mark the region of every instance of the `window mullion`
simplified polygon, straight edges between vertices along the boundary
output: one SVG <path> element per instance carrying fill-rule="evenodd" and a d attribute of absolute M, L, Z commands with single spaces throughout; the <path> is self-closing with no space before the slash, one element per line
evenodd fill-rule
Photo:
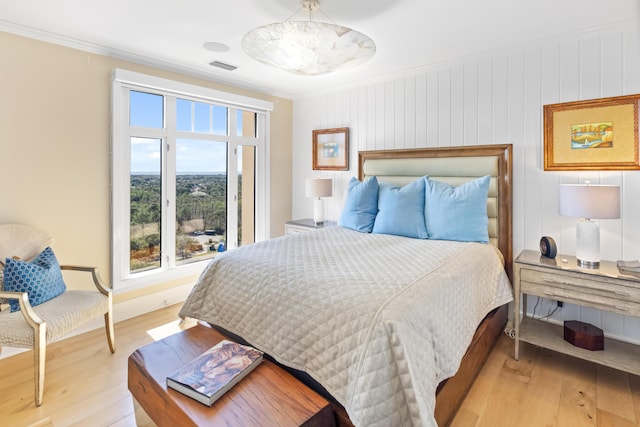
<path fill-rule="evenodd" d="M 270 225 L 270 216 L 268 200 L 269 196 L 270 180 L 268 171 L 269 157 L 269 142 L 268 135 L 269 133 L 267 116 L 263 114 L 258 114 L 256 118 L 257 122 L 256 134 L 259 142 L 256 152 L 256 176 L 260 178 L 256 180 L 255 202 L 256 214 L 255 233 L 256 231 L 256 241 L 268 239 L 270 236 L 269 223 Z M 257 215 L 259 211 L 262 215 Z"/>
<path fill-rule="evenodd" d="M 176 136 L 176 98 L 168 96 L 166 96 L 166 116 L 165 120 L 166 134 L 163 163 L 165 170 L 165 190 L 163 208 L 165 212 L 163 216 L 163 241 L 164 241 L 162 261 L 165 268 L 173 268 L 176 264 L 176 156 L 176 149 L 177 145 Z"/>
<path fill-rule="evenodd" d="M 237 247 L 238 237 L 238 157 L 237 152 L 238 146 L 236 134 L 237 130 L 237 115 L 235 109 L 230 108 L 228 116 L 228 131 L 229 137 L 228 139 L 227 158 L 227 244 L 229 249 Z"/>

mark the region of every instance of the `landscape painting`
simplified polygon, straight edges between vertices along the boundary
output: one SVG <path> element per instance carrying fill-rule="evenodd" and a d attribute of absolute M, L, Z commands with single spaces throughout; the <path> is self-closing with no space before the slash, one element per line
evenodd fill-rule
<path fill-rule="evenodd" d="M 572 149 L 603 148 L 613 148 L 613 122 L 608 121 L 606 122 L 572 125 L 571 128 L 571 145 Z"/>
<path fill-rule="evenodd" d="M 543 105 L 544 134 L 543 149 L 544 171 L 574 171 L 589 170 L 593 171 L 616 170 L 640 170 L 639 128 L 640 116 L 640 94 L 575 101 Z"/>
<path fill-rule="evenodd" d="M 312 164 L 313 170 L 349 170 L 349 128 L 344 128 L 322 129 L 312 131 Z"/>

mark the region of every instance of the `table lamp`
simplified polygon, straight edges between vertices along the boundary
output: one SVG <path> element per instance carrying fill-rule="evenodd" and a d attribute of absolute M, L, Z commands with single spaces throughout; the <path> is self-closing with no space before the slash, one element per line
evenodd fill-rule
<path fill-rule="evenodd" d="M 332 178 L 315 178 L 311 179 L 307 179 L 305 183 L 305 196 L 314 198 L 314 215 L 313 220 L 315 225 L 321 225 L 324 221 L 324 209 L 322 197 L 332 197 Z"/>
<path fill-rule="evenodd" d="M 579 267 L 599 268 L 600 260 L 600 233 L 599 224 L 591 219 L 615 219 L 620 218 L 620 187 L 615 185 L 591 185 L 587 182 L 583 184 L 560 184 L 559 189 L 559 211 L 561 215 L 581 218 L 578 222 L 576 228 L 576 256 Z"/>

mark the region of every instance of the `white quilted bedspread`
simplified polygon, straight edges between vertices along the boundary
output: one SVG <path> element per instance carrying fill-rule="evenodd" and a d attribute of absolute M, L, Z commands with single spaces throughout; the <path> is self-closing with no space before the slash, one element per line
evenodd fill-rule
<path fill-rule="evenodd" d="M 434 426 L 435 387 L 443 380 L 454 375 L 480 321 L 491 310 L 512 300 L 512 292 L 499 255 L 493 246 L 484 244 L 421 240 L 381 234 L 366 234 L 339 227 L 328 228 L 269 240 L 230 251 L 216 257 L 206 268 L 180 312 L 181 317 L 190 317 L 218 325 L 242 337 L 283 364 L 306 372 L 319 382 L 341 403 L 356 426 Z"/>

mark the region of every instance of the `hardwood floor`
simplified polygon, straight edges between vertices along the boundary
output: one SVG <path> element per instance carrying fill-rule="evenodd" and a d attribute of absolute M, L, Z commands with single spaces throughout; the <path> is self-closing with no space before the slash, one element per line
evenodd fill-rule
<path fill-rule="evenodd" d="M 0 426 L 83 426 L 97 427 L 102 426 L 129 427 L 154 425 L 144 412 L 133 400 L 127 388 L 127 358 L 137 348 L 180 330 L 177 313 L 180 307 L 180 303 L 133 319 L 115 324 L 116 350 L 115 355 L 109 352 L 105 334 L 102 329 L 77 336 L 47 346 L 44 400 L 40 407 L 34 406 L 33 375 L 33 353 L 29 351 L 0 361 Z"/>
<path fill-rule="evenodd" d="M 503 335 L 497 343 L 452 423 L 451 427 L 510 426 L 535 427 L 539 426 L 620 427 L 640 425 L 640 377 L 527 344 L 520 345 L 520 361 L 513 360 L 514 341 Z"/>
<path fill-rule="evenodd" d="M 152 422 L 133 400 L 127 389 L 127 358 L 136 348 L 180 330 L 176 316 L 180 305 L 174 305 L 143 316 L 116 324 L 116 354 L 110 355 L 102 329 L 65 340 L 48 346 L 44 402 L 38 409 L 33 402 L 33 360 L 31 351 L 0 361 L 0 426 L 113 426 L 118 427 L 153 426 Z M 526 344 L 522 344 L 520 361 L 513 360 L 513 341 L 502 335 L 453 422 L 451 427 L 550 426 L 613 426 L 620 427 L 640 425 L 640 378 Z"/>

